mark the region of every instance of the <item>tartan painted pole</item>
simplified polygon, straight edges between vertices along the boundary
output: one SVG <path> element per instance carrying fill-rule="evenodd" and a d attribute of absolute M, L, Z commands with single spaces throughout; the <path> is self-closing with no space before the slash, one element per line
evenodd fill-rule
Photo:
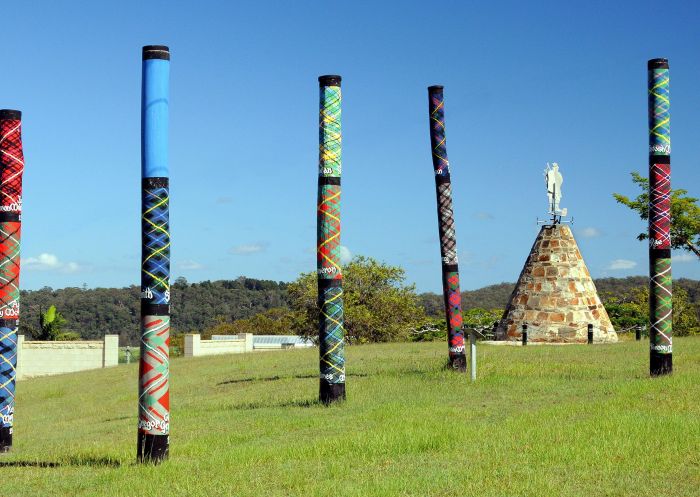
<path fill-rule="evenodd" d="M 650 374 L 654 376 L 672 373 L 672 284 L 671 261 L 671 238 L 670 234 L 671 220 L 671 177 L 670 156 L 671 152 L 670 131 L 669 67 L 667 59 L 650 59 L 648 65 L 649 154 L 649 242 L 650 292 L 649 296 L 650 314 Z"/>
<path fill-rule="evenodd" d="M 448 337 L 449 363 L 450 367 L 461 372 L 466 372 L 466 360 L 462 314 L 455 227 L 452 204 L 452 197 L 450 173 L 446 147 L 443 86 L 437 85 L 428 87 L 429 101 L 430 133 L 433 165 L 435 176 L 438 221 L 442 267 L 442 278 Z"/>
<path fill-rule="evenodd" d="M 319 320 L 320 377 L 319 400 L 326 404 L 346 398 L 345 386 L 344 325 L 342 279 L 340 259 L 341 130 L 341 77 L 336 75 L 319 76 L 320 98 L 319 129 L 319 160 L 317 226 L 317 264 Z"/>
<path fill-rule="evenodd" d="M 139 373 L 139 410 L 137 458 L 139 462 L 158 462 L 168 457 L 170 409 L 169 402 L 170 269 L 169 194 L 168 140 L 170 51 L 167 46 L 144 46 L 142 61 L 142 225 L 141 308 L 141 349 Z"/>
<path fill-rule="evenodd" d="M 19 324 L 20 294 L 19 278 L 20 274 L 20 250 L 22 195 L 22 177 L 24 169 L 24 161 L 21 134 L 21 112 L 14 110 L 0 110 L 0 452 L 9 452 L 12 446 L 13 424 L 15 401 L 15 388 L 17 357 L 17 332 Z"/>

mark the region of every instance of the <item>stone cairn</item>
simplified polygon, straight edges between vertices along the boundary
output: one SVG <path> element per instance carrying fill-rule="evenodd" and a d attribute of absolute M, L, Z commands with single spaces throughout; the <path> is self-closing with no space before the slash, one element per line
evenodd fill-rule
<path fill-rule="evenodd" d="M 587 339 L 587 326 L 593 324 L 593 342 L 617 342 L 617 336 L 598 294 L 569 226 L 564 224 L 553 223 L 542 227 L 536 239 L 501 320 L 497 325 L 496 338 L 502 340 L 519 340 L 522 335 L 522 325 L 527 323 L 528 341 L 535 342 L 585 343 Z"/>

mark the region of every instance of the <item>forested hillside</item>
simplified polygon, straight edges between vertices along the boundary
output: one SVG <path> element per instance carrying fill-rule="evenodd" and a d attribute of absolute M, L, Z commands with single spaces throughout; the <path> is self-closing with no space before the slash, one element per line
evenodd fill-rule
<path fill-rule="evenodd" d="M 30 336 L 39 326 L 39 314 L 54 304 L 67 321 L 66 328 L 79 333 L 83 339 L 94 339 L 110 333 L 120 335 L 120 343 L 138 344 L 140 299 L 138 287 L 132 286 L 127 288 L 103 288 L 91 289 L 69 288 L 54 290 L 48 287 L 37 291 L 23 291 L 21 295 L 22 309 L 21 331 Z M 181 278 L 172 285 L 172 327 L 179 332 L 198 331 L 213 325 L 219 316 L 229 320 L 245 318 L 275 307 L 286 307 L 286 283 L 240 277 L 236 280 L 208 281 L 190 284 Z"/>
<path fill-rule="evenodd" d="M 493 309 L 504 308 L 510 295 L 514 288 L 514 283 L 502 283 L 488 286 L 476 290 L 462 292 L 462 308 L 466 309 L 478 307 L 486 309 Z M 428 315 L 433 316 L 442 316 L 444 307 L 443 296 L 439 294 L 431 293 L 424 293 L 420 295 L 421 302 L 425 308 Z"/>
<path fill-rule="evenodd" d="M 54 305 L 67 321 L 66 329 L 79 333 L 84 340 L 98 338 L 108 333 L 120 335 L 122 344 L 137 344 L 139 329 L 139 287 L 132 286 L 128 288 L 103 288 L 91 289 L 69 288 L 54 290 L 50 288 L 22 292 L 22 332 L 30 337 L 39 326 L 39 313 Z M 288 308 L 287 283 L 241 277 L 235 280 L 207 281 L 191 284 L 180 278 L 173 284 L 172 299 L 172 327 L 177 333 L 200 332 L 218 322 L 247 318 L 273 308 Z M 463 291 L 463 306 L 465 310 L 477 307 L 488 309 L 503 309 L 515 284 L 501 283 L 472 291 Z M 644 287 L 647 283 L 646 278 L 640 276 L 621 279 L 613 278 L 595 280 L 599 292 L 603 301 L 612 296 L 624 296 L 636 287 Z M 422 293 L 418 298 L 429 316 L 443 317 L 442 295 L 433 293 Z M 700 302 L 700 281 L 685 279 L 674 280 L 674 285 L 684 288 L 688 293 L 690 302 Z"/>
<path fill-rule="evenodd" d="M 502 283 L 494 285 L 487 286 L 477 290 L 462 292 L 462 299 L 463 309 L 478 307 L 486 309 L 504 309 L 516 283 Z M 604 302 L 612 296 L 621 297 L 629 294 L 632 289 L 647 286 L 648 282 L 647 278 L 642 276 L 633 276 L 625 278 L 603 278 L 594 280 L 600 297 Z M 443 306 L 442 295 L 431 293 L 424 293 L 420 295 L 421 302 L 430 316 L 442 316 Z M 700 302 L 700 281 L 681 278 L 673 282 L 674 286 L 681 287 L 688 292 L 689 300 L 694 303 Z"/>

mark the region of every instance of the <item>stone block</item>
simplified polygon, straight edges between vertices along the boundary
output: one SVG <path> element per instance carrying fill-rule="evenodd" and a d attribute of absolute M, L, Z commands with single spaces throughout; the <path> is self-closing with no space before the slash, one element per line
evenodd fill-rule
<path fill-rule="evenodd" d="M 605 337 L 605 341 L 615 341 L 616 337 L 604 308 L 600 303 L 596 290 L 569 227 L 564 225 L 542 227 L 529 255 L 500 325 L 501 335 L 519 336 L 522 324 L 526 322 L 530 325 L 529 332 L 532 341 L 586 341 L 586 325 L 591 321 L 601 330 L 600 335 Z"/>

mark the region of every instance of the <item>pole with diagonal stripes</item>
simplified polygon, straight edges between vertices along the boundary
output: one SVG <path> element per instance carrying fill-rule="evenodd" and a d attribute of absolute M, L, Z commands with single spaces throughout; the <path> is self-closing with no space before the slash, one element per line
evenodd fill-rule
<path fill-rule="evenodd" d="M 654 376 L 672 373 L 672 285 L 671 262 L 671 177 L 670 156 L 671 152 L 670 125 L 669 67 L 667 59 L 653 59 L 648 61 L 648 94 L 649 130 L 649 214 L 650 320 L 650 373 Z"/>
<path fill-rule="evenodd" d="M 320 401 L 326 404 L 345 399 L 344 311 L 343 304 L 342 275 L 340 259 L 341 129 L 341 77 L 334 75 L 319 76 L 320 96 L 319 135 L 319 158 L 317 224 L 317 264 L 319 319 L 320 379 Z"/>
<path fill-rule="evenodd" d="M 22 177 L 24 169 L 24 163 L 21 133 L 21 112 L 14 110 L 0 110 L 0 418 L 0 452 L 8 452 L 12 446 L 17 358 L 17 332 L 19 324 L 20 296 L 19 278 L 20 274 L 20 250 L 22 191 Z"/>
<path fill-rule="evenodd" d="M 452 204 L 452 193 L 449 163 L 446 149 L 443 86 L 436 85 L 428 88 L 429 104 L 430 136 L 437 197 L 437 210 L 442 267 L 442 278 L 447 327 L 449 362 L 450 367 L 461 372 L 466 372 L 466 359 L 462 315 L 460 286 L 455 227 Z"/>
<path fill-rule="evenodd" d="M 169 393 L 170 280 L 169 186 L 168 148 L 169 82 L 170 54 L 167 46 L 145 46 L 142 55 L 142 251 L 141 284 L 141 351 L 139 373 L 139 407 L 137 459 L 141 462 L 158 462 L 168 457 L 170 418 Z"/>

